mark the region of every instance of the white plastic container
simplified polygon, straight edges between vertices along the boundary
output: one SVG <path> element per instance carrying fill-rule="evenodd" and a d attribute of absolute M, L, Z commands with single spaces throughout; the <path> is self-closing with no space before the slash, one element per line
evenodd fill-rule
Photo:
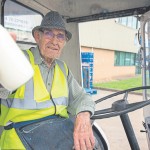
<path fill-rule="evenodd" d="M 25 83 L 32 77 L 34 72 L 31 65 L 26 57 L 17 45 L 16 43 L 5 28 L 1 25 L 0 26 L 0 84 L 2 84 L 4 88 L 9 89 L 7 90 L 12 91 L 16 89 Z"/>

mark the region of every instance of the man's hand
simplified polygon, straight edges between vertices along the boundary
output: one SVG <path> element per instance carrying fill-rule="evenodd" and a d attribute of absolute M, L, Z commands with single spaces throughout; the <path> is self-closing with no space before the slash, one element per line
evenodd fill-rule
<path fill-rule="evenodd" d="M 17 35 L 13 32 L 11 32 L 9 33 L 14 40 L 15 42 L 17 39 Z"/>
<path fill-rule="evenodd" d="M 95 143 L 95 138 L 94 138 L 91 124 L 90 119 L 90 113 L 88 112 L 82 112 L 78 114 L 75 121 L 74 132 L 74 146 L 75 150 L 93 150 Z"/>

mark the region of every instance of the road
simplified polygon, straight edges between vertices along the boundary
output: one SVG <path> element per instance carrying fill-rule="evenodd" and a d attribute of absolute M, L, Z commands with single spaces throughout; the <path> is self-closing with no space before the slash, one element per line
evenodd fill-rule
<path fill-rule="evenodd" d="M 125 133 L 121 122 L 120 117 L 111 117 L 113 118 L 101 119 L 95 121 L 101 126 L 101 127 L 104 131 L 108 139 L 110 146 L 111 150 L 131 150 L 130 146 L 129 144 Z M 144 121 L 142 108 L 133 112 L 130 112 L 129 115 L 131 122 L 132 126 L 133 126 L 136 137 L 139 144 L 140 150 L 148 150 L 148 146 L 145 132 L 140 132 L 140 130 L 144 130 L 144 128 L 142 124 L 142 121 Z M 111 103 L 115 100 L 119 100 L 120 99 L 124 96 L 122 94 L 121 96 L 112 98 L 113 99 L 109 99 L 106 101 L 104 101 L 97 105 L 96 108 L 97 110 L 106 108 L 111 107 Z M 92 95 L 94 101 L 104 96 L 114 93 L 115 92 L 108 91 L 98 90 L 96 95 Z M 142 99 L 142 96 L 140 95 L 130 94 L 128 97 L 129 103 L 130 103 L 143 100 Z"/>

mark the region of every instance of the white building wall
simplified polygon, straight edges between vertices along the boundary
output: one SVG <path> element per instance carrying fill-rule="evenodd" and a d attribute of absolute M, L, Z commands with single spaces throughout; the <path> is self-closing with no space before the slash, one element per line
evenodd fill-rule
<path fill-rule="evenodd" d="M 91 47 L 98 48 L 113 50 L 125 51 L 130 52 L 135 52 L 135 54 L 138 50 L 137 46 L 135 45 L 134 44 L 135 33 L 137 33 L 137 30 L 131 28 L 120 24 L 116 23 L 115 19 L 111 19 L 107 20 L 102 20 L 84 23 L 80 23 L 79 25 L 80 35 L 80 40 L 81 46 Z"/>

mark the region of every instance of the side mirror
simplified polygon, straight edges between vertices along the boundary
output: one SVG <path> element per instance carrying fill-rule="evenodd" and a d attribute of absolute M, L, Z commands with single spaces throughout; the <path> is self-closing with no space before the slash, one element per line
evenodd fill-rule
<path fill-rule="evenodd" d="M 135 34 L 134 41 L 134 46 L 135 44 L 138 48 L 139 47 L 141 46 L 142 38 L 140 33 L 140 29 L 139 27 L 138 33 Z"/>

